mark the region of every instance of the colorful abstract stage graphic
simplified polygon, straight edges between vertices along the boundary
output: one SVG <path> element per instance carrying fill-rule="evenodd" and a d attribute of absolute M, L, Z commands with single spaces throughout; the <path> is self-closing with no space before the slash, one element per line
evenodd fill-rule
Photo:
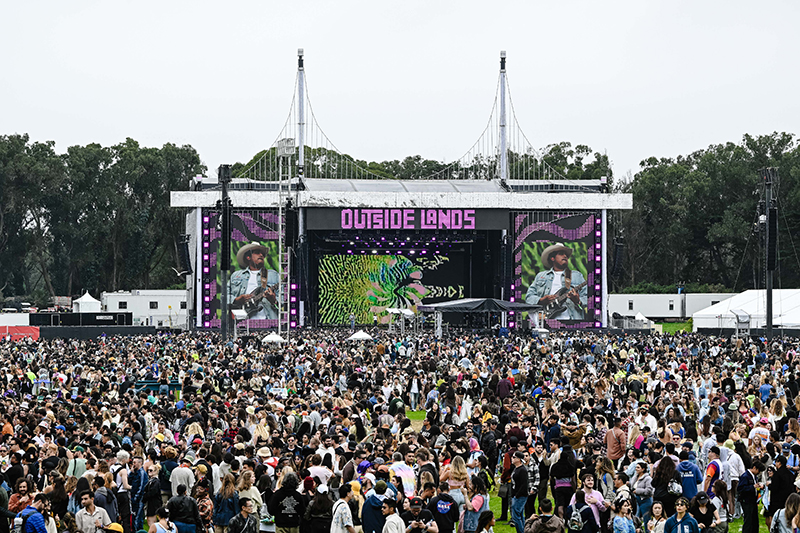
<path fill-rule="evenodd" d="M 350 313 L 354 314 L 358 323 L 371 323 L 375 315 L 380 323 L 388 323 L 389 317 L 386 308 L 397 308 L 415 310 L 417 305 L 465 297 L 465 277 L 462 257 L 438 255 L 428 258 L 419 256 L 387 255 L 383 256 L 325 255 L 320 258 L 319 273 L 319 315 L 321 324 L 348 324 Z"/>

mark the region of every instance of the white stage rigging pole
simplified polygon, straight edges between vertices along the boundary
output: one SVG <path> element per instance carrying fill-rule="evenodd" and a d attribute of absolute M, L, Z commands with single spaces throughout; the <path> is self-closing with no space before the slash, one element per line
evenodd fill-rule
<path fill-rule="evenodd" d="M 507 142 L 506 119 L 506 52 L 501 50 L 500 57 L 501 66 L 500 73 L 500 116 L 499 120 L 500 146 L 500 179 L 506 182 L 508 175 Z"/>

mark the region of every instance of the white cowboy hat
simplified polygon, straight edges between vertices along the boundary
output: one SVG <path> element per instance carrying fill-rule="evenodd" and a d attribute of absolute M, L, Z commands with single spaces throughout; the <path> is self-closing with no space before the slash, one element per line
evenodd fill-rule
<path fill-rule="evenodd" d="M 261 250 L 266 257 L 267 252 L 267 248 L 260 243 L 256 242 L 252 242 L 241 247 L 237 253 L 236 258 L 237 262 L 241 268 L 246 267 L 244 258 L 246 254 L 254 250 Z"/>
<path fill-rule="evenodd" d="M 544 249 L 541 255 L 541 262 L 544 267 L 548 269 L 553 267 L 550 260 L 551 255 L 558 252 L 565 252 L 569 259 L 574 251 L 562 243 L 557 243 L 549 246 Z"/>

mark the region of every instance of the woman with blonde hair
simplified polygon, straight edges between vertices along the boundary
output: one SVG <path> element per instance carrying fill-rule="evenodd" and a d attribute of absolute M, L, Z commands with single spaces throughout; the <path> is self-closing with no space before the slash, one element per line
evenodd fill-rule
<path fill-rule="evenodd" d="M 197 422 L 193 422 L 187 426 L 184 434 L 187 439 L 191 438 L 197 435 L 202 439 L 205 439 L 205 433 L 201 425 Z"/>
<path fill-rule="evenodd" d="M 144 488 L 142 499 L 142 504 L 145 516 L 146 516 L 148 525 L 151 526 L 157 521 L 156 516 L 157 511 L 162 504 L 161 492 L 159 474 L 161 467 L 159 464 L 152 464 L 147 468 L 148 480 Z"/>
<path fill-rule="evenodd" d="M 466 502 L 463 489 L 469 487 L 469 477 L 464 459 L 460 456 L 455 456 L 452 460 L 450 464 L 443 468 L 442 473 L 440 477 L 440 481 L 447 481 L 449 488 L 449 493 L 453 498 L 455 502 L 459 504 L 459 514 L 462 512 Z"/>
<path fill-rule="evenodd" d="M 639 439 L 641 436 L 641 432 L 638 424 L 632 424 L 628 436 L 628 440 L 627 445 L 629 448 L 634 446 L 637 450 L 643 439 Z"/>
<path fill-rule="evenodd" d="M 284 466 L 277 479 L 276 484 L 275 491 L 281 488 L 284 479 L 287 474 L 293 474 L 294 472 L 292 466 Z"/>
<path fill-rule="evenodd" d="M 255 509 L 259 509 L 264 505 L 260 493 L 253 483 L 254 481 L 254 473 L 250 471 L 246 471 L 241 474 L 238 485 L 238 490 L 239 498 L 243 498 L 246 497 L 251 499 L 255 505 Z"/>
<path fill-rule="evenodd" d="M 774 428 L 777 426 L 777 422 L 781 420 L 786 417 L 786 413 L 782 399 L 775 398 L 771 403 L 769 411 L 768 419 Z"/>

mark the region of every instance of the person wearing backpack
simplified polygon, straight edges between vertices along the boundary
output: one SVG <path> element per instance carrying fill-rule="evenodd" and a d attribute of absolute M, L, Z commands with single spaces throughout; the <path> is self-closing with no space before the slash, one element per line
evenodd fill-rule
<path fill-rule="evenodd" d="M 44 516 L 42 512 L 48 501 L 48 496 L 43 493 L 38 493 L 33 502 L 24 509 L 18 513 L 14 523 L 14 528 L 16 533 L 47 533 Z"/>
<path fill-rule="evenodd" d="M 569 506 L 565 512 L 566 524 L 568 533 L 597 533 L 599 530 L 599 525 L 596 520 L 593 510 L 585 501 L 586 496 L 584 491 L 581 489 L 574 494 L 574 503 Z"/>

